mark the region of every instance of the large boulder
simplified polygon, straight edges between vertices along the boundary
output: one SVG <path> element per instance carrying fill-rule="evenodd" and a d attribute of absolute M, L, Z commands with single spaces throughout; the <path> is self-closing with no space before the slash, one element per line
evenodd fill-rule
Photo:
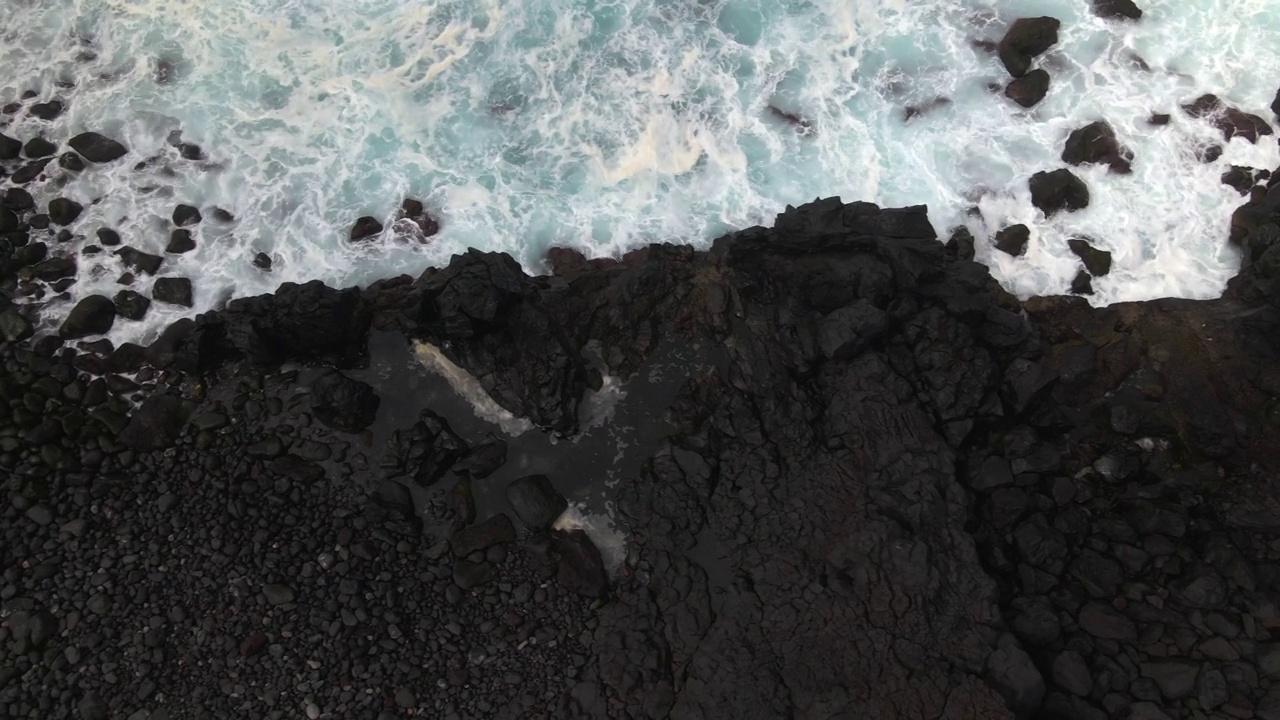
<path fill-rule="evenodd" d="M 1045 213 L 1045 217 L 1051 217 L 1061 211 L 1077 211 L 1087 207 L 1090 200 L 1089 190 L 1085 182 L 1065 168 L 1053 171 L 1043 171 L 1035 173 L 1030 179 L 1029 184 L 1033 205 Z"/>
<path fill-rule="evenodd" d="M 1223 134 L 1224 139 L 1228 141 L 1237 136 L 1242 137 L 1255 144 L 1260 137 L 1274 134 L 1272 127 L 1261 117 L 1228 105 L 1215 95 L 1205 94 L 1190 103 L 1182 105 L 1183 111 L 1194 118 L 1207 120 Z"/>
<path fill-rule="evenodd" d="M 998 51 L 1000 59 L 1010 74 L 1016 78 L 1025 75 L 1031 70 L 1032 60 L 1058 42 L 1058 31 L 1060 27 L 1060 21 L 1052 17 L 1021 18 L 1015 21 L 999 44 Z"/>
<path fill-rule="evenodd" d="M 327 370 L 311 384 L 312 407 L 318 420 L 333 428 L 347 432 L 356 433 L 373 424 L 381 401 L 372 387 L 366 383 L 350 378 L 336 370 Z"/>
<path fill-rule="evenodd" d="M 1043 69 L 1036 69 L 1013 80 L 1005 87 L 1005 95 L 1022 107 L 1029 108 L 1035 106 L 1047 95 L 1051 82 L 1050 74 Z"/>
<path fill-rule="evenodd" d="M 94 163 L 108 163 L 123 157 L 128 151 L 121 143 L 94 132 L 85 132 L 74 137 L 67 143 L 85 159 Z"/>
<path fill-rule="evenodd" d="M 365 354 L 371 322 L 371 310 L 358 289 L 335 290 L 316 279 L 305 284 L 283 283 L 274 294 L 240 299 L 231 302 L 221 314 L 227 338 L 235 349 L 255 362 L 269 364 L 289 359 L 331 362 L 341 368 L 353 368 Z"/>
<path fill-rule="evenodd" d="M 0 160 L 14 160 L 18 158 L 22 152 L 23 144 L 19 141 L 0 132 Z"/>
<path fill-rule="evenodd" d="M 79 301 L 66 318 L 59 331 L 60 336 L 65 339 L 75 339 L 107 333 L 113 325 L 116 313 L 115 306 L 110 299 L 100 295 L 90 295 Z"/>
<path fill-rule="evenodd" d="M 512 481 L 507 487 L 506 493 L 507 499 L 517 516 L 528 528 L 541 530 L 549 528 L 568 507 L 566 499 L 558 493 L 546 475 L 531 475 Z"/>
<path fill-rule="evenodd" d="M 1096 121 L 1073 131 L 1067 138 L 1061 159 L 1072 166 L 1090 163 L 1110 165 L 1112 172 L 1126 174 L 1131 172 L 1132 151 L 1120 145 L 1112 127 L 1106 121 Z"/>

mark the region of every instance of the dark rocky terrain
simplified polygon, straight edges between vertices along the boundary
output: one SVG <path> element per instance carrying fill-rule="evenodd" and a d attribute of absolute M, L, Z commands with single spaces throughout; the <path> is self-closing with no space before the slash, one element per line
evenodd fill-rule
<path fill-rule="evenodd" d="M 923 208 L 889 210 L 826 199 L 780 215 L 775 226 L 725 236 L 708 251 L 656 245 L 609 262 L 553 251 L 549 276 L 528 277 L 510 257 L 472 252 L 420 277 L 388 280 L 363 291 L 292 285 L 174 325 L 148 349 L 33 337 L 23 308 L 5 303 L 0 449 L 4 479 L 0 708 L 12 718 L 383 717 L 827 717 L 1280 718 L 1280 520 L 1276 278 L 1280 276 L 1280 187 L 1256 192 L 1234 221 L 1247 266 L 1219 301 L 1168 300 L 1095 309 L 1076 297 L 1017 300 L 1003 292 L 960 242 L 938 243 Z M 606 587 L 600 555 L 582 533 L 546 529 L 573 477 L 574 446 L 561 444 L 564 472 L 505 493 L 485 484 L 507 461 L 506 443 L 451 429 L 478 426 L 448 403 L 435 406 L 449 418 L 405 404 L 406 375 L 369 373 L 390 342 L 405 355 L 410 342 L 429 343 L 472 375 L 497 403 L 547 434 L 576 435 L 583 402 L 608 374 L 639 383 L 639 370 L 676 346 L 672 394 L 642 393 L 665 431 L 614 492 L 628 535 L 627 560 Z"/>

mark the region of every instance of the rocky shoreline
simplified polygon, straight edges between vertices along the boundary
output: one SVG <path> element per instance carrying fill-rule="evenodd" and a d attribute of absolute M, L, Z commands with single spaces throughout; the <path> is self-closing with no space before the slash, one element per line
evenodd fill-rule
<path fill-rule="evenodd" d="M 1280 276 L 1280 187 L 1255 193 L 1233 223 L 1247 263 L 1221 300 L 1167 300 L 1094 309 L 1077 297 L 1014 299 L 968 254 L 962 237 L 940 244 L 922 207 L 891 210 L 830 199 L 787 210 L 771 229 L 754 228 L 720 239 L 709 252 L 655 245 L 610 262 L 554 251 L 550 276 L 530 277 L 508 256 L 470 252 L 444 268 L 343 291 L 308 282 L 172 325 L 150 348 L 32 338 L 18 308 L 5 302 L 0 457 L 5 474 L 0 703 L 9 718 L 382 717 L 815 717 L 1280 718 L 1280 525 L 1276 278 Z M 611 376 L 638 388 L 642 369 L 663 355 L 668 392 L 636 391 L 634 416 L 655 418 L 650 446 L 613 490 L 628 542 L 624 566 L 607 580 L 600 553 L 583 532 L 551 529 L 573 484 L 597 482 L 600 466 L 574 465 L 575 445 L 560 443 L 541 460 L 550 480 L 524 478 L 502 435 L 452 406 L 447 417 L 402 398 L 422 366 L 372 374 L 371 335 L 379 348 L 433 348 L 538 436 L 580 435 L 584 401 Z"/>

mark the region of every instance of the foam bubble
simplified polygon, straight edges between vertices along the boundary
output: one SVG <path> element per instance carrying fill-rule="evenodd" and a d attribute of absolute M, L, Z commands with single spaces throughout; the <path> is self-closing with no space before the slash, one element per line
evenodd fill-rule
<path fill-rule="evenodd" d="M 202 222 L 195 252 L 166 258 L 162 273 L 195 279 L 195 308 L 153 307 L 146 322 L 118 321 L 111 338 L 147 342 L 171 319 L 217 307 L 228 298 L 272 291 L 281 282 L 318 278 L 339 286 L 436 266 L 467 247 L 506 251 L 534 269 L 550 244 L 574 246 L 590 256 L 614 255 L 653 240 L 705 243 L 731 229 L 769 222 L 782 207 L 829 195 L 893 205 L 928 203 L 936 228 L 967 224 L 979 238 L 978 255 L 1007 287 L 1021 295 L 1065 292 L 1079 265 L 1065 240 L 1083 234 L 1113 254 L 1113 273 L 1094 281 L 1094 304 L 1163 296 L 1212 297 L 1237 269 L 1239 260 L 1223 246 L 1228 217 L 1241 199 L 1217 180 L 1231 163 L 1271 169 L 1280 164 L 1275 140 L 1226 142 L 1221 160 L 1201 164 L 1195 148 L 1223 140 L 1210 125 L 1182 114 L 1177 105 L 1208 91 L 1266 118 L 1279 72 L 1280 8 L 1268 0 L 1146 0 L 1141 23 L 1111 23 L 1091 15 L 1088 0 L 940 0 L 933 2 L 815 0 L 610 0 L 586 5 L 568 0 L 223 0 L 53 0 L 12 4 L 0 38 L 0 60 L 18 84 L 0 90 L 4 103 L 28 88 L 70 101 L 65 115 L 52 125 L 21 116 L 6 133 L 62 140 L 88 128 L 122 139 L 133 151 L 126 161 L 34 188 L 42 200 L 62 193 L 87 205 L 78 229 L 89 243 L 98 226 L 116 227 L 131 245 L 160 253 L 175 202 L 224 207 L 238 217 L 227 229 Z M 1081 168 L 1094 196 L 1089 209 L 1044 220 L 1030 205 L 1025 182 L 1034 171 L 1059 167 L 1062 142 L 1072 129 L 1104 117 L 1137 156 L 1130 177 Z M 1025 111 L 985 87 L 1008 79 L 997 59 L 972 47 L 972 40 L 997 40 L 1013 18 L 1043 13 L 1063 19 L 1060 43 L 1039 60 L 1054 76 L 1048 98 Z M 373 215 L 390 228 L 402 196 L 420 197 L 443 221 L 444 231 L 426 244 L 393 235 L 355 247 L 345 237 L 356 216 Z M 119 262 L 107 253 L 84 257 L 70 299 L 118 290 Z M 1034 231 L 1028 254 L 1015 260 L 993 251 L 985 238 L 1016 221 Z M 206 161 L 183 160 L 165 141 L 174 130 L 205 148 Z M 803 136 L 770 107 L 808 122 L 815 132 Z M 1171 112 L 1172 125 L 1157 130 L 1145 125 L 1151 112 Z M 273 256 L 270 274 L 250 264 L 257 251 Z M 904 124 L 906 105 L 933 108 Z M 72 304 L 51 307 L 50 322 L 57 322 Z M 173 81 L 155 82 L 161 60 Z"/>

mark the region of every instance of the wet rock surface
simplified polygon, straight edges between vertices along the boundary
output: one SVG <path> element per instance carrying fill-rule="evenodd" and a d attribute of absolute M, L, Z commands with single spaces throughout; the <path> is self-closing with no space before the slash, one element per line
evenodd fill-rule
<path fill-rule="evenodd" d="M 0 474 L 6 502 L 0 508 L 0 708 L 7 717 L 736 718 L 823 717 L 1275 717 L 1280 701 L 1280 421 L 1276 420 L 1280 205 L 1265 192 L 1238 211 L 1232 233 L 1248 259 L 1222 299 L 1091 306 L 1075 297 L 1017 300 L 1002 291 L 961 238 L 945 249 L 921 207 L 890 210 L 830 199 L 787 210 L 771 229 L 753 228 L 718 240 L 707 252 L 655 244 L 612 262 L 558 262 L 556 275 L 529 277 L 509 257 L 472 251 L 421 277 L 389 280 L 363 291 L 294 284 L 170 326 L 150 347 L 74 342 L 139 299 L 94 297 L 64 342 L 0 301 Z M 585 410 L 611 382 L 639 383 L 670 346 L 684 352 L 661 366 L 672 393 L 647 399 L 663 430 L 610 492 L 628 544 L 616 574 L 589 531 L 552 522 L 568 507 L 555 469 L 580 448 L 570 440 L 600 421 Z M 361 371 L 389 341 L 437 353 L 443 379 L 472 382 L 500 410 L 562 439 L 535 470 L 520 438 L 477 434 L 475 417 L 443 402 L 424 408 L 407 402 L 404 377 Z"/>

